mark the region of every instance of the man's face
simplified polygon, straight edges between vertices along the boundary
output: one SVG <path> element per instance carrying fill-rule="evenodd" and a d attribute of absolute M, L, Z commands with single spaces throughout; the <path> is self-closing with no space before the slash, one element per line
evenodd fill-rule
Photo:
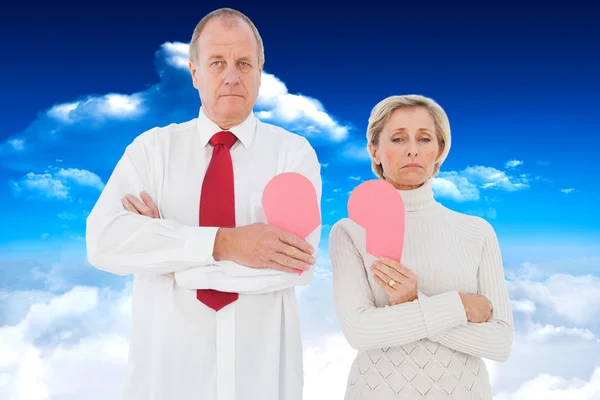
<path fill-rule="evenodd" d="M 200 37 L 198 45 L 198 60 L 190 63 L 190 70 L 192 75 L 194 87 L 198 90 L 203 108 L 208 117 L 223 129 L 227 129 L 244 121 L 252 111 L 258 97 L 262 68 L 258 61 L 258 48 L 256 39 L 250 26 L 240 20 L 227 20 L 217 17 L 207 24 Z"/>

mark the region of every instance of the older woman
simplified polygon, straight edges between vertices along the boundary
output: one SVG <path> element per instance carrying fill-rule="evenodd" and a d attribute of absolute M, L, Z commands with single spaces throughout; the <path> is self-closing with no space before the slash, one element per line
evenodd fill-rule
<path fill-rule="evenodd" d="M 450 148 L 450 128 L 446 113 L 437 103 L 425 96 L 389 96 L 374 107 L 369 120 L 367 135 L 373 170 L 377 176 L 393 185 L 402 197 L 405 207 L 405 240 L 401 263 L 386 259 L 378 259 L 365 252 L 366 232 L 350 219 L 342 219 L 332 227 L 329 239 L 335 305 L 342 330 L 350 345 L 359 351 L 350 370 L 345 399 L 431 399 L 490 400 L 492 396 L 488 373 L 482 358 L 500 361 L 506 360 L 511 350 L 513 337 L 513 316 L 504 275 L 500 249 L 494 229 L 483 219 L 450 210 L 436 201 L 432 189 L 432 178 L 436 175 Z"/>

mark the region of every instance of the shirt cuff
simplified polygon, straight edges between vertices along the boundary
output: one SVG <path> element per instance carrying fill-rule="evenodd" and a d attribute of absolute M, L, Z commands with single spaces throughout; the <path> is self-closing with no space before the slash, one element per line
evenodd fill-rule
<path fill-rule="evenodd" d="M 213 258 L 214 245 L 217 232 L 220 227 L 187 227 L 182 229 L 182 234 L 185 239 L 184 248 L 184 260 L 190 267 L 216 263 Z"/>
<path fill-rule="evenodd" d="M 451 291 L 430 297 L 424 296 L 420 296 L 419 301 L 425 320 L 429 337 L 435 336 L 451 328 L 461 325 L 467 324 L 467 319 L 463 304 L 457 291 Z"/>

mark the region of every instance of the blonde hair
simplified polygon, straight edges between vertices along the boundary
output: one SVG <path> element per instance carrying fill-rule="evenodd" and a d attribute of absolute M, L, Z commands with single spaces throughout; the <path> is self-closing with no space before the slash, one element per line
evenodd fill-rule
<path fill-rule="evenodd" d="M 425 108 L 430 114 L 434 120 L 436 132 L 441 153 L 435 164 L 432 176 L 437 175 L 440 169 L 441 164 L 445 161 L 449 151 L 451 143 L 451 133 L 449 121 L 446 113 L 441 106 L 432 99 L 421 95 L 396 95 L 387 97 L 378 103 L 372 110 L 368 122 L 367 132 L 366 136 L 369 143 L 372 143 L 375 147 L 378 143 L 379 137 L 385 125 L 395 110 L 420 107 Z M 372 159 L 372 170 L 379 178 L 384 179 L 382 164 L 377 164 L 371 155 Z"/>
<path fill-rule="evenodd" d="M 239 11 L 229 8 L 221 8 L 211 12 L 202 18 L 195 28 L 192 37 L 189 47 L 189 60 L 195 63 L 198 59 L 199 53 L 199 46 L 198 42 L 201 34 L 208 22 L 213 19 L 218 17 L 222 17 L 224 23 L 231 25 L 241 21 L 247 23 L 253 31 L 257 43 L 259 66 L 263 66 L 265 59 L 263 41 L 256 27 L 249 17 Z"/>

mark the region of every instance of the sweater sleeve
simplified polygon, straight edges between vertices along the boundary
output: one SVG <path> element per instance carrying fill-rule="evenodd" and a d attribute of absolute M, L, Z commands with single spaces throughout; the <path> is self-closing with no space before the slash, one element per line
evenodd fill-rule
<path fill-rule="evenodd" d="M 377 307 L 369 285 L 363 259 L 346 225 L 341 220 L 332 227 L 329 238 L 329 244 L 332 272 L 334 303 L 342 331 L 350 345 L 356 349 L 369 349 L 399 346 L 438 334 L 449 329 L 465 325 L 467 321 L 463 305 L 457 291 L 449 292 L 396 305 Z"/>
<path fill-rule="evenodd" d="M 484 227 L 484 240 L 478 274 L 478 293 L 489 299 L 493 306 L 492 317 L 485 323 L 468 323 L 434 335 L 430 339 L 455 350 L 471 355 L 490 359 L 496 361 L 506 361 L 512 348 L 514 329 L 513 315 L 502 263 L 502 259 L 498 241 L 492 226 L 485 220 Z"/>

